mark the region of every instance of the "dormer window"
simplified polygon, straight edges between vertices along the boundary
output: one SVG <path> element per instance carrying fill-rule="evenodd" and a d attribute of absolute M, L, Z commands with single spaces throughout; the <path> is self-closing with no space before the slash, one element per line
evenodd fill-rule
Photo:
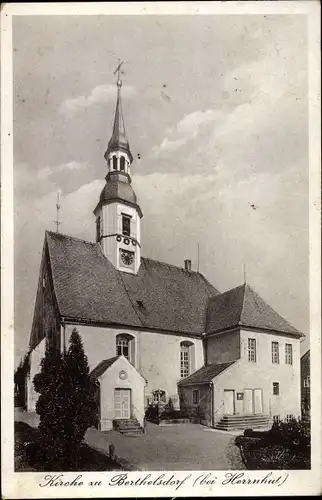
<path fill-rule="evenodd" d="M 120 159 L 120 169 L 121 171 L 125 171 L 125 160 L 124 156 L 121 156 Z"/>
<path fill-rule="evenodd" d="M 131 230 L 131 217 L 127 215 L 123 214 L 122 215 L 122 234 L 126 236 L 130 236 Z"/>

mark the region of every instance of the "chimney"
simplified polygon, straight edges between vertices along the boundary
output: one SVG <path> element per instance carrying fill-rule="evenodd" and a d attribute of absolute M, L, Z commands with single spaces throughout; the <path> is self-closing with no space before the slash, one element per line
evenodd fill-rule
<path fill-rule="evenodd" d="M 184 262 L 184 266 L 185 270 L 191 272 L 191 260 L 187 259 L 185 259 Z"/>

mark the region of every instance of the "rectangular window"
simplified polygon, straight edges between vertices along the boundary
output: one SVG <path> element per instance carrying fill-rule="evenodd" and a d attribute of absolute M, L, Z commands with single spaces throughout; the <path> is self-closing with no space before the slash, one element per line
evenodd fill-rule
<path fill-rule="evenodd" d="M 252 362 L 256 362 L 256 339 L 249 338 L 248 341 L 248 361 Z"/>
<path fill-rule="evenodd" d="M 308 375 L 304 380 L 304 386 L 305 388 L 309 388 L 310 386 L 310 375 Z"/>
<path fill-rule="evenodd" d="M 273 395 L 279 395 L 279 383 L 277 382 L 273 382 Z"/>
<path fill-rule="evenodd" d="M 192 396 L 193 404 L 199 404 L 199 390 L 193 390 L 192 392 Z"/>
<path fill-rule="evenodd" d="M 280 420 L 280 415 L 273 415 L 273 422 L 279 422 Z"/>
<path fill-rule="evenodd" d="M 288 364 L 292 365 L 292 344 L 285 344 L 285 363 Z"/>
<path fill-rule="evenodd" d="M 279 343 L 277 342 L 272 342 L 272 363 L 275 364 L 279 364 Z"/>
<path fill-rule="evenodd" d="M 126 215 L 122 215 L 122 234 L 126 236 L 130 236 L 131 218 L 130 216 Z"/>
<path fill-rule="evenodd" d="M 286 422 L 289 422 L 294 419 L 294 418 L 293 414 L 287 414 L 286 417 Z"/>

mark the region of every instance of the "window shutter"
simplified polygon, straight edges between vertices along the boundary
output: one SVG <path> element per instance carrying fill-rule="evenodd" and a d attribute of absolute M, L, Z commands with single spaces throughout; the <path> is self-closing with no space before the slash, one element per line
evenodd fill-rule
<path fill-rule="evenodd" d="M 194 372 L 196 368 L 195 359 L 195 345 L 193 344 L 191 345 L 190 346 L 190 350 L 189 348 L 190 354 L 190 374 Z"/>

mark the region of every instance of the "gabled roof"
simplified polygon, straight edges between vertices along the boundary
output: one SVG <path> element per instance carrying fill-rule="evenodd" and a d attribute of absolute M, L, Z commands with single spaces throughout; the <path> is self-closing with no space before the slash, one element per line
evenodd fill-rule
<path fill-rule="evenodd" d="M 46 238 L 54 288 L 60 315 L 66 318 L 91 322 L 126 326 L 200 335 L 205 331 L 205 322 L 208 299 L 219 292 L 199 273 L 186 271 L 185 269 L 150 259 L 142 258 L 139 273 L 135 275 L 118 271 L 103 254 L 100 245 L 57 233 L 46 231 Z"/>
<path fill-rule="evenodd" d="M 90 372 L 90 376 L 92 380 L 99 378 L 110 366 L 114 364 L 114 362 L 118 359 L 118 355 L 114 357 L 109 359 L 106 359 L 102 361 Z"/>
<path fill-rule="evenodd" d="M 195 385 L 209 383 L 216 377 L 225 370 L 235 363 L 235 361 L 224 363 L 207 365 L 198 370 L 189 376 L 183 379 L 178 382 L 178 386 Z"/>
<path fill-rule="evenodd" d="M 308 349 L 301 357 L 301 361 L 303 361 L 309 358 L 310 356 L 310 349 Z"/>
<path fill-rule="evenodd" d="M 267 304 L 247 283 L 243 285 L 213 297 L 209 301 L 208 308 L 206 333 L 213 333 L 238 326 L 251 327 L 302 336 L 300 332 L 290 324 Z"/>

